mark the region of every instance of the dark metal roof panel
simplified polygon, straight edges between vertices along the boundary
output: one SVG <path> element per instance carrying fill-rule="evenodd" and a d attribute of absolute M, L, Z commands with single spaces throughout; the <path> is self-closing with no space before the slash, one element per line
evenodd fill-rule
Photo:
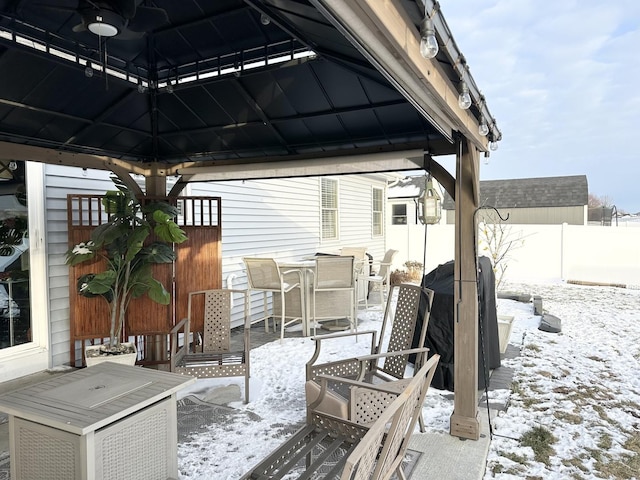
<path fill-rule="evenodd" d="M 80 22 L 80 16 L 73 12 L 78 0 L 0 0 L 0 28 L 65 52 L 82 62 L 59 58 L 0 36 L 0 140 L 53 148 L 63 151 L 99 153 L 135 161 L 175 163 L 193 159 L 208 160 L 331 152 L 363 148 L 400 149 L 438 143 L 445 153 L 452 147 L 378 71 L 306 0 L 154 0 L 153 6 L 165 9 L 170 22 L 137 39 L 125 40 L 114 38 L 103 44 L 90 32 L 72 32 L 72 28 Z M 244 65 L 267 53 L 271 59 L 285 52 L 299 51 L 307 46 L 317 55 L 247 70 Z M 106 76 L 100 71 L 100 55 L 106 55 L 108 67 L 125 72 L 132 81 Z M 205 73 L 229 66 L 242 66 L 242 72 L 204 78 Z M 92 78 L 85 77 L 85 59 L 91 60 L 94 70 Z M 175 78 L 185 79 L 190 73 L 199 78 L 196 82 L 175 84 Z M 174 84 L 174 94 L 161 87 L 170 79 Z M 272 19 L 266 26 L 260 21 L 261 10 Z M 138 77 L 145 83 L 146 91 L 138 93 Z"/>

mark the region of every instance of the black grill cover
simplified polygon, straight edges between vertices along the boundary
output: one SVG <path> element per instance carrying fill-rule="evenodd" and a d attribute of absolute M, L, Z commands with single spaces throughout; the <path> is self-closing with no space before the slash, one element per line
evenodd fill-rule
<path fill-rule="evenodd" d="M 425 345 L 430 348 L 429 357 L 436 353 L 441 356 L 431 384 L 432 388 L 454 391 L 454 262 L 450 261 L 439 266 L 423 277 L 422 286 L 434 290 L 434 298 L 426 336 Z M 500 357 L 495 288 L 495 279 L 490 259 L 486 257 L 479 257 L 478 286 L 479 315 L 478 376 L 478 389 L 484 389 L 490 370 L 500 367 Z M 421 329 L 427 302 L 421 301 L 417 327 L 414 334 L 413 347 L 417 347 L 419 340 L 418 333 Z"/>

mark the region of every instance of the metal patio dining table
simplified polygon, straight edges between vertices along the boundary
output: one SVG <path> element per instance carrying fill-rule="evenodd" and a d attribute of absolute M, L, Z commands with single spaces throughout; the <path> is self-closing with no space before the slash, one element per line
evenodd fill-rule
<path fill-rule="evenodd" d="M 295 292 L 285 293 L 285 309 L 287 316 L 295 317 L 299 315 L 302 319 L 303 335 L 310 336 L 313 330 L 312 319 L 313 278 L 316 261 L 308 258 L 295 261 L 278 261 L 281 271 L 296 269 L 301 270 L 303 282 L 303 306 L 300 305 L 300 296 Z M 316 292 L 316 318 L 324 320 L 334 319 L 338 320 L 349 316 L 350 301 L 348 292 L 343 291 L 335 292 Z M 279 315 L 279 302 L 274 302 L 274 314 Z M 344 329 L 340 324 L 337 328 Z"/>

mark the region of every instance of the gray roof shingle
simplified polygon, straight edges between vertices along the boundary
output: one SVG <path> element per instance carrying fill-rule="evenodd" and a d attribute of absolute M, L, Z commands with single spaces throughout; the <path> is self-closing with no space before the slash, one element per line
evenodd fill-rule
<path fill-rule="evenodd" d="M 579 206 L 588 204 L 588 185 L 586 175 L 567 176 L 480 181 L 480 206 L 493 206 L 497 208 L 522 208 Z M 443 203 L 443 209 L 451 210 L 455 208 L 452 198 L 445 192 Z"/>

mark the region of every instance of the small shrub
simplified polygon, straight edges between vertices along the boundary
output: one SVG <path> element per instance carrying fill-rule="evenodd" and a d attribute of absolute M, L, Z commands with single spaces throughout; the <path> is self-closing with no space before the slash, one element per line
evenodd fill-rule
<path fill-rule="evenodd" d="M 410 283 L 419 284 L 422 278 L 422 274 L 423 264 L 419 262 L 415 261 L 408 261 L 404 263 L 404 270 L 394 270 L 390 275 L 390 280 L 391 284 Z"/>
<path fill-rule="evenodd" d="M 390 281 L 392 285 L 395 285 L 409 282 L 409 276 L 408 272 L 401 270 L 394 270 L 390 275 Z"/>

